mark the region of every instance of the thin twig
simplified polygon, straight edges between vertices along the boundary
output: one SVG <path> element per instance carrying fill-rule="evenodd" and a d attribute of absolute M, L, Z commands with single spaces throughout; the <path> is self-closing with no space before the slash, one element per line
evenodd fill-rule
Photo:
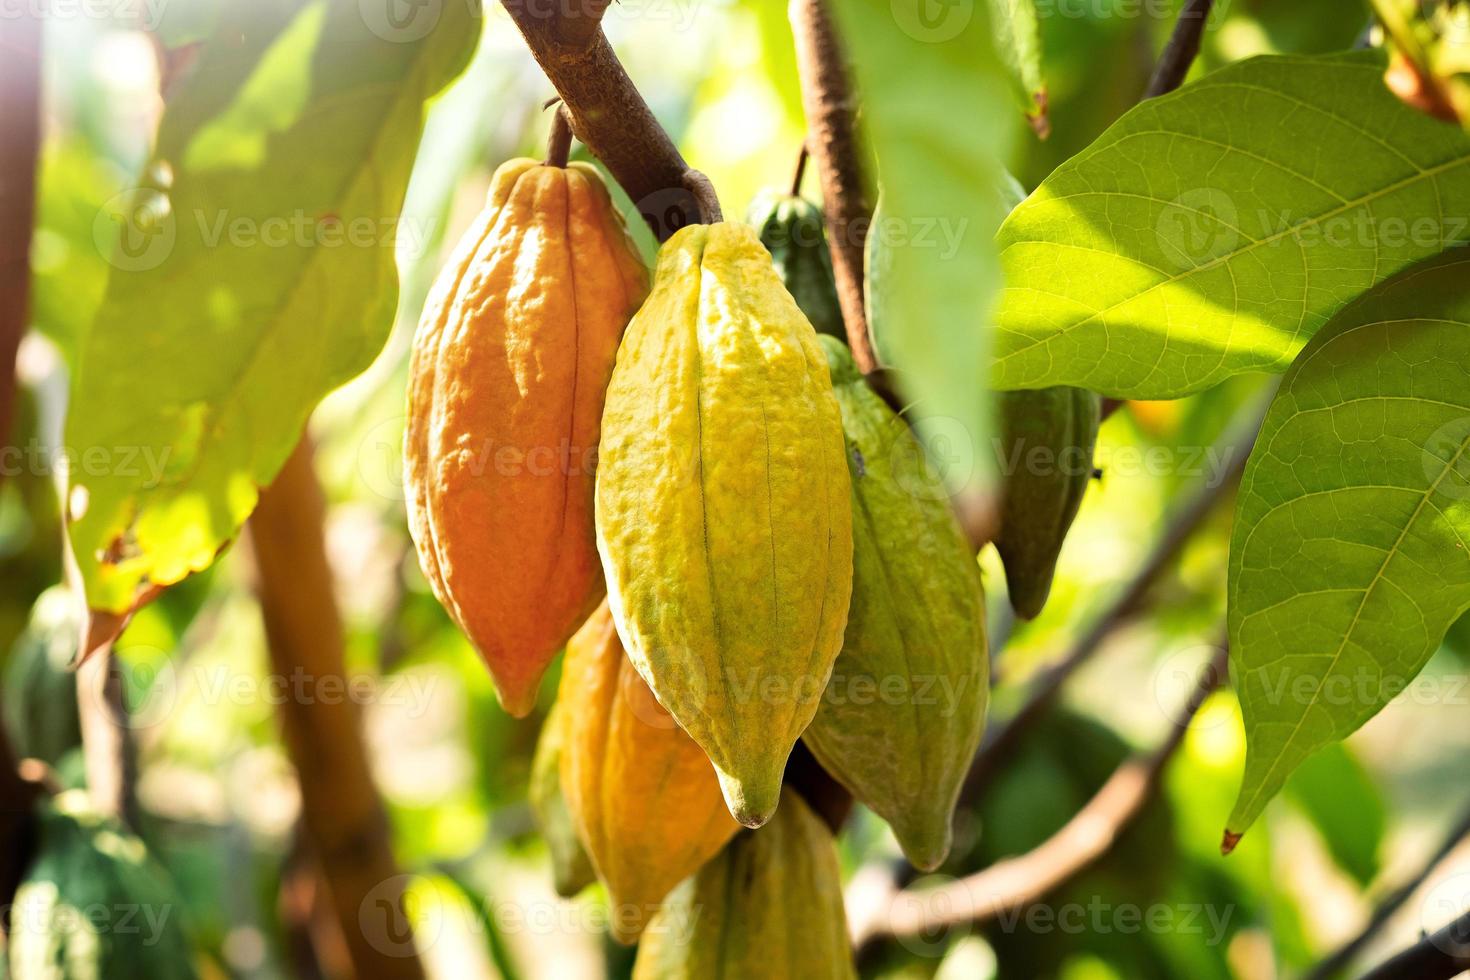
<path fill-rule="evenodd" d="M 625 190 L 660 241 L 666 240 L 677 228 L 699 221 L 701 214 L 695 194 L 691 191 L 688 175 L 691 170 L 634 85 L 601 30 L 600 21 L 609 0 L 571 0 L 570 4 L 538 2 L 534 0 L 501 0 L 569 112 L 574 132 Z"/>
<path fill-rule="evenodd" d="M 1135 756 L 1119 766 L 1087 804 L 1051 837 L 1027 853 L 1001 861 L 980 872 L 938 888 L 895 892 L 882 914 L 867 918 L 853 939 L 859 955 L 872 943 L 889 936 L 930 935 L 946 927 L 982 924 L 1003 913 L 1036 903 L 1102 858 L 1143 811 L 1154 792 L 1164 769 L 1183 741 L 1191 721 L 1209 695 L 1225 682 L 1228 672 L 1228 657 L 1224 643 L 1205 668 L 1162 742 L 1150 752 Z"/>
<path fill-rule="evenodd" d="M 1195 492 L 1174 514 L 1157 543 L 1124 587 L 1075 642 L 1066 655 L 1037 679 L 1022 708 L 1005 723 L 988 734 L 970 769 L 961 799 L 976 799 L 1009 761 L 1027 732 L 1041 719 L 1056 701 L 1067 681 L 1098 652 L 1106 638 L 1137 610 L 1148 591 L 1223 498 L 1229 494 L 1241 476 L 1264 415 L 1263 407 L 1252 405 L 1245 420 L 1232 428 L 1219 444 L 1229 456 L 1226 469 Z"/>
<path fill-rule="evenodd" d="M 1213 0 L 1186 0 L 1170 37 L 1146 89 L 1144 99 L 1151 98 L 1173 91 L 1182 84 L 1200 48 L 1201 39 L 1213 5 Z"/>
<path fill-rule="evenodd" d="M 1357 934 L 1324 958 L 1305 976 L 1303 980 L 1329 980 L 1345 971 L 1358 954 L 1458 846 L 1470 838 L 1470 809 L 1467 809 L 1446 835 L 1439 847 L 1419 869 L 1380 901 L 1363 927 Z"/>
<path fill-rule="evenodd" d="M 801 189 L 810 155 L 805 141 L 802 142 L 790 186 L 790 197 L 801 197 Z"/>
<path fill-rule="evenodd" d="M 808 122 L 807 149 L 815 163 L 822 190 L 834 276 L 849 345 L 856 365 L 866 375 L 880 366 L 868 330 L 864 300 L 864 244 L 872 212 L 864 192 L 853 114 L 851 89 L 839 42 L 823 0 L 791 0 L 789 12 L 794 35 L 803 101 Z"/>
<path fill-rule="evenodd" d="M 1448 980 L 1470 969 L 1470 911 L 1431 935 L 1423 937 L 1416 943 L 1363 975 L 1359 980 Z"/>

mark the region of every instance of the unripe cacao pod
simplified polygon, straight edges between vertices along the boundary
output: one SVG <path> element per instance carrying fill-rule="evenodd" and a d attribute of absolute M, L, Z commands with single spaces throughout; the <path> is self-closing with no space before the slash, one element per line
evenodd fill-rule
<path fill-rule="evenodd" d="M 910 428 L 866 385 L 845 345 L 822 337 L 846 432 L 853 491 L 854 576 L 852 601 L 842 650 L 816 716 L 802 737 L 822 766 L 890 825 L 912 864 L 926 871 L 938 866 L 950 850 L 952 809 L 982 733 L 988 701 L 988 660 L 983 587 L 978 563 L 950 508 L 946 492 Z"/>
<path fill-rule="evenodd" d="M 533 757 L 528 794 L 529 800 L 538 828 L 547 844 L 552 863 L 554 886 L 560 896 L 571 898 L 596 879 L 596 873 L 576 828 L 562 789 L 561 762 L 565 748 L 566 712 L 561 701 L 556 701 L 545 719 Z"/>
<path fill-rule="evenodd" d="M 845 329 L 837 296 L 829 246 L 825 234 L 825 220 L 820 207 L 798 195 L 768 192 L 754 198 L 748 214 L 748 222 L 758 230 L 759 239 L 769 252 L 776 272 L 816 332 L 845 340 Z"/>
<path fill-rule="evenodd" d="M 622 330 L 646 291 L 646 272 L 596 170 L 577 162 L 563 168 L 523 159 L 507 162 L 496 171 L 485 209 L 461 242 L 428 299 L 412 350 L 405 455 L 409 525 L 422 565 L 436 595 L 485 658 L 504 708 L 518 717 L 531 711 L 545 667 L 604 594 L 592 527 L 593 472 L 603 398 Z"/>
<path fill-rule="evenodd" d="M 1060 551 L 1092 476 L 1094 454 L 1100 417 L 1100 398 L 1092 392 L 1063 385 L 1044 389 L 1000 392 L 998 396 L 999 446 L 1007 455 L 1000 461 L 1005 475 L 1000 529 L 994 543 L 1004 565 L 1010 602 L 1019 617 L 1030 619 L 1039 614 L 1047 600 Z"/>
<path fill-rule="evenodd" d="M 745 826 L 759 826 L 774 812 L 789 751 L 814 714 L 841 643 L 851 589 L 852 553 L 850 488 L 838 407 L 816 334 L 776 275 L 753 230 L 741 224 L 721 223 L 682 228 L 661 249 L 651 295 L 629 325 L 608 390 L 597 480 L 597 530 L 614 618 L 630 658 L 658 699 L 711 758 L 731 813 Z"/>
<path fill-rule="evenodd" d="M 838 859 L 832 834 L 796 792 L 787 789 L 773 821 L 759 830 L 742 832 L 715 858 L 673 892 L 641 941 L 633 972 L 634 980 L 706 980 L 717 977 L 760 977 L 778 980 L 844 980 L 855 976 L 846 924 Z"/>
<path fill-rule="evenodd" d="M 9 964 L 11 980 L 191 980 L 197 975 L 183 923 L 184 907 L 165 872 L 149 857 L 142 842 L 113 821 L 90 810 L 86 791 L 72 790 L 40 803 L 37 851 L 10 908 Z"/>
<path fill-rule="evenodd" d="M 673 723 L 626 657 L 605 603 L 567 644 L 559 697 L 566 713 L 566 741 L 561 762 L 564 791 L 572 817 L 612 900 L 612 934 L 619 942 L 632 943 L 669 891 L 716 854 L 739 828 L 725 808 L 713 768 L 700 747 Z"/>
<path fill-rule="evenodd" d="M 16 757 L 41 759 L 55 768 L 65 754 L 81 745 L 76 673 L 69 666 L 80 645 L 81 626 L 79 601 L 67 588 L 56 585 L 42 593 L 33 605 L 27 626 L 15 642 L 5 668 L 3 695 L 4 719 Z"/>

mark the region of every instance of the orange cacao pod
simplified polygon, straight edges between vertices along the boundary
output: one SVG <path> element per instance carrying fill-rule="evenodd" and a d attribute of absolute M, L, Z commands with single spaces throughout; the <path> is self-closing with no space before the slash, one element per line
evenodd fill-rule
<path fill-rule="evenodd" d="M 567 644 L 558 702 L 562 707 L 565 740 L 561 757 L 563 795 L 596 870 L 608 888 L 613 905 L 612 936 L 622 942 L 634 941 L 668 892 L 717 853 L 740 827 L 727 811 L 713 767 L 702 750 L 661 707 L 624 652 L 605 602 Z"/>
<path fill-rule="evenodd" d="M 605 593 L 593 532 L 594 465 L 605 391 L 623 329 L 647 291 L 647 274 L 596 170 L 582 163 L 559 167 L 517 158 L 497 169 L 483 210 L 434 284 L 415 338 L 411 361 L 405 459 L 409 525 L 425 572 L 436 595 L 485 658 L 504 708 L 518 717 L 531 711 L 545 667 Z"/>

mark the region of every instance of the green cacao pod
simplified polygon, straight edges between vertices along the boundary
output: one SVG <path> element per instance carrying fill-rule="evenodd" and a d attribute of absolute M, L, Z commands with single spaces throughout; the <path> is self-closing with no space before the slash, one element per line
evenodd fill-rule
<path fill-rule="evenodd" d="M 1005 475 L 1000 529 L 994 541 L 1005 568 L 1010 603 L 1018 615 L 1028 620 L 1039 614 L 1046 602 L 1060 551 L 1093 473 L 1093 460 L 1100 417 L 1100 398 L 1094 393 L 1076 388 L 1061 386 L 1042 389 L 1001 392 L 998 396 L 1000 449 L 1007 454 L 1000 462 Z"/>
<path fill-rule="evenodd" d="M 183 922 L 184 906 L 162 868 L 149 857 L 142 842 L 113 821 L 93 812 L 84 791 L 68 791 L 40 804 L 38 851 L 17 891 L 11 913 L 9 962 L 12 980 L 190 980 L 197 976 Z"/>
<path fill-rule="evenodd" d="M 4 719 L 17 757 L 41 759 L 55 768 L 67 752 L 81 745 L 76 676 L 69 666 L 79 647 L 80 621 L 78 601 L 68 589 L 57 585 L 43 592 L 34 603 L 26 628 L 17 639 L 6 665 L 3 694 Z"/>
<path fill-rule="evenodd" d="M 596 527 L 613 615 L 628 656 L 659 701 L 711 759 L 731 814 L 745 826 L 759 826 L 776 810 L 785 760 L 813 716 L 842 643 L 852 579 L 851 501 L 840 415 L 824 356 L 813 329 L 779 280 L 753 230 L 739 223 L 720 223 L 682 228 L 661 249 L 650 297 L 629 324 L 607 392 L 596 485 Z"/>
<path fill-rule="evenodd" d="M 813 754 L 851 793 L 889 823 L 910 861 L 925 871 L 937 867 L 949 852 L 953 807 L 983 729 L 988 698 L 988 656 L 981 572 L 935 472 L 924 464 L 923 449 L 907 425 L 866 385 L 846 347 L 824 336 L 823 341 L 843 418 L 853 490 L 854 575 L 852 600 L 842 650 L 816 716 L 803 737 Z"/>
<path fill-rule="evenodd" d="M 550 852 L 555 890 L 560 896 L 571 898 L 596 879 L 596 872 L 577 832 L 562 789 L 561 776 L 561 760 L 565 745 L 565 709 L 559 700 L 554 703 L 544 722 L 533 757 L 528 794 L 534 818 Z"/>
<path fill-rule="evenodd" d="M 771 980 L 843 980 L 856 976 L 850 952 L 835 841 L 826 826 L 793 790 L 785 790 L 779 811 L 767 827 L 739 834 L 720 854 L 674 891 L 643 935 L 633 973 L 634 980 L 705 980 L 716 977 L 762 977 Z"/>
<path fill-rule="evenodd" d="M 759 195 L 753 200 L 748 216 L 749 223 L 758 230 L 760 241 L 770 253 L 776 272 L 817 333 L 845 340 L 845 330 L 837 295 L 830 251 L 825 232 L 825 221 L 821 208 L 801 196 L 769 191 Z"/>

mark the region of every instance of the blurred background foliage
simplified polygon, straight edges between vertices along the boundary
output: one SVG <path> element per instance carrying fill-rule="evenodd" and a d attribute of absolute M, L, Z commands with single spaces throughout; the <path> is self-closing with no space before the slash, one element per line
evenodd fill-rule
<path fill-rule="evenodd" d="M 492 4 L 472 67 L 435 103 L 409 191 L 398 255 L 403 285 L 396 330 L 374 368 L 330 397 L 315 415 L 319 467 L 331 500 L 328 535 L 377 777 L 390 809 L 398 858 L 412 875 L 419 943 L 433 977 L 626 976 L 632 955 L 603 941 L 597 885 L 578 901 L 558 900 L 525 797 L 533 747 L 557 676 L 543 684 L 543 712 L 518 722 L 500 711 L 481 663 L 429 593 L 407 537 L 400 474 L 406 352 L 425 292 L 444 254 L 481 204 L 493 167 L 512 155 L 537 155 L 548 122 L 539 105 L 551 92 L 504 12 Z M 1107 858 L 1052 902 L 1169 908 L 1179 928 L 1130 932 L 1105 916 L 1102 929 L 1028 928 L 1025 920 L 954 933 L 934 942 L 890 943 L 862 962 L 865 975 L 901 977 L 1271 977 L 1300 970 L 1355 932 L 1376 900 L 1426 858 L 1465 801 L 1445 789 L 1470 747 L 1462 689 L 1470 629 L 1455 630 L 1417 688 L 1349 740 L 1303 769 L 1264 825 L 1227 861 L 1218 857 L 1218 834 L 1238 780 L 1245 745 L 1233 696 L 1219 692 L 1207 703 L 1166 775 L 1165 790 Z M 191 925 L 215 974 L 249 979 L 292 975 L 299 923 L 281 886 L 298 834 L 295 778 L 281 747 L 249 564 L 238 547 L 210 572 L 178 585 L 140 613 L 119 642 L 141 761 L 143 832 L 183 889 Z M 106 283 L 104 206 L 143 166 L 162 105 L 158 91 L 214 17 L 212 0 L 173 0 L 154 30 L 79 16 L 46 20 L 46 126 L 34 254 L 33 334 L 22 347 L 21 470 L 0 485 L 0 635 L 7 699 L 23 691 L 57 624 L 40 615 L 23 635 L 33 602 L 60 578 L 60 528 L 53 476 L 69 370 Z M 1230 510 L 1228 497 L 1132 614 L 979 801 L 960 813 L 956 851 L 941 874 L 959 876 L 1036 845 L 1079 809 L 1123 758 L 1157 741 L 1220 632 Z M 1129 405 L 1103 425 L 1095 479 L 1065 550 L 1049 606 L 1034 624 L 1010 623 L 994 554 L 982 556 L 991 593 L 997 719 L 1017 709 L 1033 671 L 1058 657 L 1144 559 L 1178 501 L 1229 463 L 1231 422 L 1250 417 L 1265 381 L 1244 377 L 1188 400 Z M 631 74 L 688 159 L 712 178 L 728 214 L 740 214 L 757 191 L 787 183 L 804 129 L 785 5 L 765 0 L 625 0 L 609 9 L 607 30 Z M 1174 15 L 1169 3 L 1057 0 L 1040 6 L 1053 133 L 1042 143 L 1017 114 L 1012 170 L 1028 189 L 1135 103 Z M 1366 9 L 1344 0 L 1235 0 L 1214 13 L 1197 73 L 1252 54 L 1348 48 L 1365 27 Z M 860 808 L 840 839 L 853 907 L 861 906 L 865 876 L 900 860 L 884 824 Z M 1393 948 L 1419 932 L 1418 902 L 1409 900 L 1374 949 Z M 64 782 L 82 780 L 80 763 L 63 749 L 46 749 Z"/>

